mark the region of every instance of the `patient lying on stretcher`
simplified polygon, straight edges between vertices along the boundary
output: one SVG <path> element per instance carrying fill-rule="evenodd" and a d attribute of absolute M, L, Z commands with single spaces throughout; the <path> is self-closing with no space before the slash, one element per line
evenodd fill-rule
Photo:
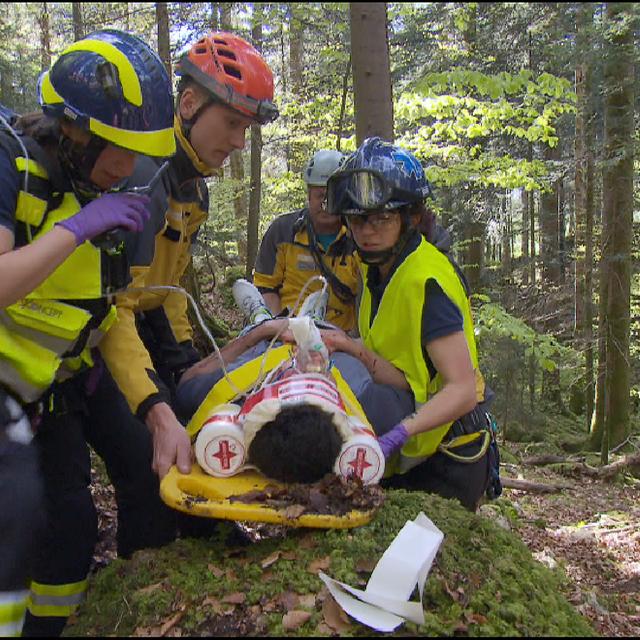
<path fill-rule="evenodd" d="M 315 482 L 331 471 L 344 476 L 355 474 L 366 483 L 378 482 L 384 472 L 384 458 L 377 444 L 371 424 L 379 435 L 396 424 L 400 417 L 413 409 L 413 398 L 405 392 L 381 385 L 374 385 L 364 365 L 348 354 L 334 352 L 330 362 L 315 325 L 307 318 L 279 318 L 262 322 L 224 347 L 220 353 L 232 380 L 225 378 L 219 355 L 213 354 L 190 369 L 183 376 L 177 390 L 178 409 L 183 417 L 202 427 L 195 445 L 197 461 L 207 473 L 223 477 L 235 474 L 249 466 L 257 467 L 265 476 L 284 482 Z M 293 355 L 283 343 L 294 343 Z M 270 343 L 274 337 L 281 338 L 270 349 Z M 359 404 L 364 401 L 366 412 Z"/>

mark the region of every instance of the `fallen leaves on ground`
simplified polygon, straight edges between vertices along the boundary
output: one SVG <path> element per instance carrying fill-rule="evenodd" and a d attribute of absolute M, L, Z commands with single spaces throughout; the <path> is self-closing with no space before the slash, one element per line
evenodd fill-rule
<path fill-rule="evenodd" d="M 311 573 L 316 573 L 319 571 L 325 571 L 330 568 L 331 561 L 330 556 L 325 557 L 316 559 L 309 564 L 307 571 Z"/>
<path fill-rule="evenodd" d="M 341 516 L 354 510 L 367 511 L 379 508 L 385 499 L 383 489 L 378 485 L 364 485 L 358 477 L 343 478 L 333 474 L 327 474 L 320 481 L 310 484 L 302 484 L 294 483 L 282 486 L 268 485 L 260 490 L 253 490 L 241 495 L 232 496 L 228 499 L 232 502 L 257 503 L 282 511 L 287 519 L 295 519 L 306 513 L 312 514 Z"/>
<path fill-rule="evenodd" d="M 299 605 L 300 599 L 297 593 L 290 591 L 288 591 L 281 594 L 277 599 L 279 603 L 286 612 L 293 610 Z"/>
<path fill-rule="evenodd" d="M 166 620 L 160 625 L 149 627 L 139 627 L 134 630 L 133 635 L 135 637 L 160 637 L 164 636 L 181 620 L 184 615 L 187 607 L 184 604 L 180 610 Z"/>
<path fill-rule="evenodd" d="M 137 596 L 138 595 L 146 596 L 163 587 L 163 582 L 157 582 L 159 583 L 152 584 L 146 587 L 139 589 L 135 592 Z"/>
<path fill-rule="evenodd" d="M 226 595 L 222 598 L 222 602 L 230 604 L 243 604 L 246 599 L 246 594 L 241 592 L 236 592 L 231 594 Z"/>
<path fill-rule="evenodd" d="M 299 610 L 293 610 L 286 613 L 283 617 L 283 621 L 282 621 L 284 629 L 288 631 L 295 631 L 301 626 L 309 620 L 311 616 L 311 612 Z"/>
<path fill-rule="evenodd" d="M 340 635 L 351 627 L 348 616 L 344 611 L 337 603 L 333 597 L 329 594 L 325 599 L 322 605 L 322 612 L 324 617 L 324 621 L 328 627 Z"/>
<path fill-rule="evenodd" d="M 577 610 L 590 620 L 599 633 L 606 636 L 640 636 L 640 544 L 640 484 L 624 485 L 620 482 L 610 482 L 554 470 L 549 467 L 526 467 L 527 480 L 551 483 L 560 477 L 572 486 L 554 497 L 507 489 L 505 495 L 519 512 L 519 522 L 516 530 L 538 560 L 548 566 L 561 565 L 569 580 L 565 595 Z"/>
<path fill-rule="evenodd" d="M 264 570 L 272 565 L 281 557 L 282 553 L 281 551 L 275 551 L 265 558 L 261 563 L 261 566 Z"/>

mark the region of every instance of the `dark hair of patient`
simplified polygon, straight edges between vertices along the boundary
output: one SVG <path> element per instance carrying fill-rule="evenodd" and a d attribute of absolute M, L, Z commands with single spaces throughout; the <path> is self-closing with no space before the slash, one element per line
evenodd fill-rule
<path fill-rule="evenodd" d="M 283 482 L 311 483 L 319 480 L 326 474 L 333 471 L 334 464 L 342 445 L 342 440 L 332 420 L 331 414 L 314 405 L 302 404 L 284 407 L 275 419 L 265 424 L 258 432 L 251 443 L 248 453 L 249 462 L 257 466 L 262 473 L 268 477 Z"/>

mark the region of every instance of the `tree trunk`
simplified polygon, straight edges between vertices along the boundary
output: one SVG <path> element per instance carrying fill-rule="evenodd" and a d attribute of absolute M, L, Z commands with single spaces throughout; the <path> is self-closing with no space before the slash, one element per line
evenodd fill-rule
<path fill-rule="evenodd" d="M 530 247 L 529 256 L 530 278 L 531 284 L 534 284 L 536 280 L 536 239 L 535 232 L 536 224 L 535 226 L 536 218 L 536 201 L 535 194 L 532 190 L 529 194 L 528 210 L 529 222 L 529 231 Z"/>
<path fill-rule="evenodd" d="M 595 408 L 590 428 L 590 434 L 589 447 L 595 451 L 601 448 L 604 424 L 605 406 L 606 347 L 605 337 L 608 330 L 607 307 L 608 282 L 604 259 L 601 259 L 598 272 L 599 286 L 598 331 L 597 343 L 598 347 L 598 360 L 595 390 Z M 608 230 L 607 219 L 603 215 L 603 223 L 601 237 L 601 245 L 604 256 L 605 244 L 609 235 Z"/>
<path fill-rule="evenodd" d="M 541 195 L 540 218 L 540 251 L 542 276 L 547 282 L 558 283 L 560 279 L 559 240 L 559 213 L 558 209 L 559 195 L 559 179 L 552 182 L 550 191 L 543 191 Z M 544 154 L 545 160 L 550 161 L 556 160 L 559 156 L 559 150 L 557 146 L 553 148 L 545 147 Z"/>
<path fill-rule="evenodd" d="M 235 195 L 233 200 L 235 221 L 236 236 L 238 255 L 241 261 L 244 262 L 247 256 L 247 199 L 245 185 L 245 174 L 243 154 L 241 150 L 235 150 L 230 155 L 230 172 L 235 185 Z"/>
<path fill-rule="evenodd" d="M 512 275 L 512 234 L 511 215 L 510 208 L 507 203 L 508 193 L 510 192 L 505 192 L 501 205 L 501 224 L 502 236 L 501 240 L 502 250 L 501 267 L 502 277 L 504 282 L 510 282 Z"/>
<path fill-rule="evenodd" d="M 290 95 L 293 102 L 301 102 L 301 98 L 304 94 L 304 62 L 303 58 L 304 48 L 304 28 L 302 19 L 306 9 L 303 3 L 293 3 L 289 4 L 289 43 Z M 289 170 L 297 174 L 302 171 L 307 161 L 307 148 L 298 141 L 297 135 L 300 129 L 299 116 L 294 114 L 289 120 L 289 131 L 294 132 L 288 136 L 287 154 L 289 158 Z"/>
<path fill-rule="evenodd" d="M 238 255 L 241 261 L 246 263 L 247 251 L 247 198 L 245 186 L 245 174 L 243 154 L 242 150 L 234 150 L 230 155 L 230 173 L 235 185 L 235 195 L 233 200 L 235 223 L 235 232 Z M 221 29 L 224 31 L 232 31 L 232 3 L 221 3 Z"/>
<path fill-rule="evenodd" d="M 574 336 L 576 347 L 585 353 L 585 375 L 572 386 L 571 407 L 575 414 L 585 412 L 587 432 L 590 428 L 594 402 L 593 370 L 594 364 L 592 323 L 593 319 L 592 292 L 593 264 L 593 130 L 592 119 L 594 115 L 591 97 L 591 70 L 589 60 L 589 39 L 586 32 L 590 28 L 593 18 L 593 6 L 589 3 L 582 3 L 578 9 L 576 23 L 578 63 L 576 67 L 575 78 L 577 101 L 575 144 L 576 169 L 575 176 L 575 317 Z"/>
<path fill-rule="evenodd" d="M 220 11 L 220 28 L 225 31 L 231 31 L 233 27 L 232 26 L 232 10 L 234 3 L 225 2 L 219 3 Z"/>
<path fill-rule="evenodd" d="M 463 263 L 463 269 L 471 291 L 475 292 L 479 292 L 481 287 L 480 280 L 484 258 L 484 236 L 485 226 L 483 222 L 470 220 L 464 227 L 465 233 L 465 243 L 467 246 L 467 258 Z"/>
<path fill-rule="evenodd" d="M 527 280 L 534 284 L 536 280 L 536 258 L 535 235 L 535 200 L 534 191 L 528 192 L 528 209 L 527 213 L 529 218 L 529 236 L 530 240 L 529 263 L 530 274 Z M 527 59 L 527 67 L 530 71 L 534 71 L 533 52 L 533 45 L 532 30 L 528 26 L 527 34 L 528 38 Z M 533 145 L 530 141 L 527 147 L 527 160 L 531 163 L 534 153 Z"/>
<path fill-rule="evenodd" d="M 566 275 L 566 226 L 565 203 L 565 189 L 564 178 L 562 175 L 558 182 L 558 201 L 557 205 L 558 211 L 558 256 L 559 282 L 564 284 Z"/>
<path fill-rule="evenodd" d="M 356 125 L 356 142 L 359 146 L 367 137 L 378 136 L 393 143 L 394 138 L 392 89 L 391 82 L 387 30 L 387 12 L 386 3 L 350 3 L 351 45 L 354 89 L 354 102 Z"/>
<path fill-rule="evenodd" d="M 251 279 L 259 244 L 259 227 L 261 198 L 262 140 L 260 124 L 251 124 L 251 155 L 250 159 L 251 169 L 251 175 L 247 229 L 247 248 L 246 275 L 247 279 Z M 263 13 L 261 5 L 255 3 L 253 17 L 252 38 L 254 46 L 261 52 L 262 46 L 262 27 Z"/>
<path fill-rule="evenodd" d="M 529 281 L 529 201 L 532 196 L 531 192 L 523 190 L 522 199 L 522 218 L 521 241 L 522 279 L 522 285 L 528 285 Z"/>
<path fill-rule="evenodd" d="M 72 2 L 73 27 L 74 37 L 74 41 L 78 41 L 84 37 L 84 25 L 83 20 L 82 9 L 83 3 L 77 2 Z"/>
<path fill-rule="evenodd" d="M 605 61 L 605 132 L 603 182 L 604 215 L 609 221 L 609 239 L 606 243 L 608 251 L 602 253 L 606 268 L 608 287 L 606 349 L 606 376 L 604 430 L 610 445 L 615 446 L 628 436 L 630 428 L 630 355 L 629 342 L 630 320 L 631 244 L 633 234 L 633 171 L 634 149 L 634 96 L 633 29 L 634 7 L 625 3 L 606 3 L 606 17 L 609 24 Z M 603 446 L 603 464 L 607 462 L 607 452 Z"/>
<path fill-rule="evenodd" d="M 48 70 L 51 65 L 51 45 L 50 22 L 48 7 L 46 2 L 43 2 L 41 12 L 38 19 L 41 37 L 41 64 L 42 70 Z"/>
<path fill-rule="evenodd" d="M 155 2 L 157 31 L 158 53 L 168 73 L 170 81 L 172 77 L 172 71 L 170 50 L 169 19 L 167 4 L 166 2 Z"/>
<path fill-rule="evenodd" d="M 284 70 L 287 66 L 286 48 L 285 41 L 285 30 L 283 25 L 281 25 L 280 30 L 280 52 L 279 50 L 281 68 Z M 287 172 L 291 171 L 290 137 L 287 133 L 285 144 L 285 152 L 286 168 Z M 282 72 L 282 95 L 286 100 L 288 96 L 288 89 L 290 85 L 288 79 L 287 72 Z M 280 117 L 281 124 L 288 132 L 289 128 L 288 123 L 289 119 L 288 116 L 283 114 Z"/>
<path fill-rule="evenodd" d="M 210 24 L 212 31 L 220 31 L 220 12 L 219 3 L 212 2 L 210 3 L 211 11 L 211 15 Z"/>
<path fill-rule="evenodd" d="M 303 86 L 303 72 L 304 68 L 303 59 L 303 54 L 304 50 L 303 45 L 303 30 L 302 17 L 305 10 L 301 3 L 290 3 L 290 29 L 289 52 L 289 62 L 290 68 L 291 88 L 294 93 L 301 90 Z"/>
<path fill-rule="evenodd" d="M 351 56 L 349 56 L 346 69 L 343 77 L 343 81 L 341 103 L 336 138 L 336 149 L 341 152 L 341 141 L 343 134 L 344 115 L 345 113 L 349 84 L 349 78 L 351 75 Z"/>

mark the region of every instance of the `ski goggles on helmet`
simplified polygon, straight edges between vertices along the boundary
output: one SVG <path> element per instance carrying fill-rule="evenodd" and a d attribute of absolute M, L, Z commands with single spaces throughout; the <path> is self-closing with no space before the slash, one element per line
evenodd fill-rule
<path fill-rule="evenodd" d="M 400 189 L 386 179 L 383 173 L 370 169 L 353 169 L 334 173 L 329 179 L 327 185 L 327 210 L 337 215 L 357 214 L 370 210 L 395 208 L 418 201 L 422 199 L 418 194 Z"/>

